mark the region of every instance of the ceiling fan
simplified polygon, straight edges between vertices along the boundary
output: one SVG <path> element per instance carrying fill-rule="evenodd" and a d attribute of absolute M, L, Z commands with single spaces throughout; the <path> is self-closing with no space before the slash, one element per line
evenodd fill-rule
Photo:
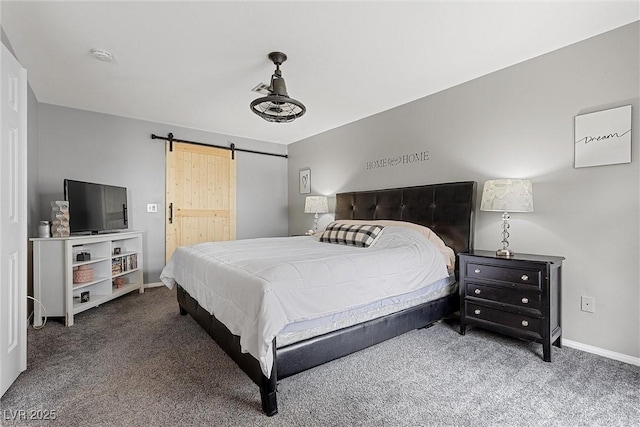
<path fill-rule="evenodd" d="M 259 93 L 268 94 L 251 102 L 250 107 L 253 112 L 265 120 L 270 122 L 283 123 L 291 122 L 305 114 L 306 108 L 301 102 L 289 97 L 286 89 L 286 85 L 279 66 L 288 59 L 285 53 L 279 52 L 271 52 L 268 56 L 276 67 L 274 72 L 271 77 L 271 82 L 269 86 L 263 83 L 259 84 L 251 90 Z"/>

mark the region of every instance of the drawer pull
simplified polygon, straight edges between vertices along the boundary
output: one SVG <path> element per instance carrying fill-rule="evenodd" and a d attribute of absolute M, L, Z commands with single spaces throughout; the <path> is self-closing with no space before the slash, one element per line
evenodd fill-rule
<path fill-rule="evenodd" d="M 474 271 L 474 273 L 478 274 L 482 271 L 478 268 L 476 268 Z"/>
<path fill-rule="evenodd" d="M 478 295 L 481 294 L 481 290 L 480 289 L 476 289 L 475 288 L 474 293 Z"/>
<path fill-rule="evenodd" d="M 521 322 L 522 326 L 527 327 L 529 323 L 528 322 L 527 320 L 524 320 Z"/>
<path fill-rule="evenodd" d="M 481 313 L 481 310 L 479 309 L 475 309 L 474 312 L 477 316 L 478 315 Z"/>
<path fill-rule="evenodd" d="M 524 297 L 525 298 L 521 298 L 523 299 L 521 300 L 523 304 L 528 304 L 529 301 L 528 298 Z"/>
<path fill-rule="evenodd" d="M 522 281 L 528 281 L 529 279 L 530 278 L 526 275 L 522 275 L 521 278 Z"/>

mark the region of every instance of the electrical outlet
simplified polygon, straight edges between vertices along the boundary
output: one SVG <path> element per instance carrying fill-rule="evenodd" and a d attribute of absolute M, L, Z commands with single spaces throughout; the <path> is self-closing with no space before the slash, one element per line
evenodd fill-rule
<path fill-rule="evenodd" d="M 586 296 L 582 296 L 581 299 L 581 311 L 587 312 L 590 313 L 594 313 L 595 305 L 595 298 Z"/>
<path fill-rule="evenodd" d="M 154 213 L 158 212 L 157 211 L 157 204 L 147 204 L 147 212 Z"/>

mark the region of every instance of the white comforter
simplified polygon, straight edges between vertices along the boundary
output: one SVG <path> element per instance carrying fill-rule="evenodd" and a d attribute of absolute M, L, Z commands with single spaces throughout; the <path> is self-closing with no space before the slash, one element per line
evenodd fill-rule
<path fill-rule="evenodd" d="M 235 335 L 239 335 L 242 351 L 249 353 L 259 361 L 264 374 L 269 378 L 273 363 L 272 340 L 287 324 L 339 312 L 346 308 L 370 303 L 391 296 L 410 292 L 448 276 L 442 254 L 424 237 L 410 228 L 387 226 L 372 247 L 362 248 L 322 242 L 309 236 L 253 239 L 199 244 L 177 249 L 161 274 L 161 281 L 171 289 L 177 282 L 208 311 L 213 314 Z"/>

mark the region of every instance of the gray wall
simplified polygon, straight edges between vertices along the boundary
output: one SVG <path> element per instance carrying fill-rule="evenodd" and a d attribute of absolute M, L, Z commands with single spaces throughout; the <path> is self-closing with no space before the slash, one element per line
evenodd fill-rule
<path fill-rule="evenodd" d="M 175 138 L 224 146 L 232 142 L 239 148 L 286 154 L 287 147 L 282 145 L 144 121 L 85 111 L 41 103 L 38 107 L 37 115 L 39 138 L 39 180 L 37 189 L 39 197 L 39 220 L 50 218 L 50 201 L 63 199 L 63 180 L 67 178 L 127 187 L 129 202 L 129 229 L 145 231 L 144 283 L 156 282 L 164 265 L 165 217 L 165 141 L 149 139 L 151 134 L 165 136 L 171 131 Z M 287 158 L 237 152 L 237 239 L 287 235 Z M 159 213 L 146 213 L 147 203 L 158 203 Z"/>
<path fill-rule="evenodd" d="M 510 247 L 517 252 L 564 256 L 562 316 L 563 338 L 632 357 L 639 358 L 640 254 L 640 221 L 638 137 L 640 26 L 638 22 L 460 85 L 405 105 L 293 144 L 289 146 L 289 232 L 298 234 L 313 225 L 312 215 L 303 214 L 304 196 L 298 193 L 298 170 L 305 167 L 311 167 L 312 193 L 330 195 L 343 191 L 384 188 L 463 180 L 477 180 L 480 194 L 484 180 L 503 177 L 523 177 L 533 180 L 535 213 L 512 215 Z M 629 104 L 633 109 L 632 164 L 573 169 L 574 116 Z M 500 213 L 477 212 L 476 248 L 493 250 L 500 246 Z M 429 160 L 366 170 L 366 161 L 423 151 L 429 151 Z M 580 312 L 581 295 L 595 297 L 595 314 Z M 331 220 L 331 214 L 321 217 L 321 226 Z"/>

